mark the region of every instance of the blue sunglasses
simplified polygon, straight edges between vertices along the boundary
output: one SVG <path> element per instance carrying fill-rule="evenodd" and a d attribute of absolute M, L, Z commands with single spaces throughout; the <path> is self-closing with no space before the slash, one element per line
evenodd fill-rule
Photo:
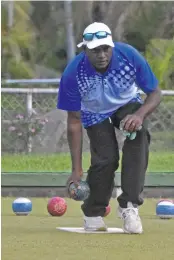
<path fill-rule="evenodd" d="M 108 35 L 112 35 L 110 33 L 103 31 L 98 31 L 100 32 L 92 33 L 87 33 L 83 35 L 83 39 L 86 41 L 92 41 L 94 37 L 94 36 L 98 39 L 108 38 L 107 37 Z"/>

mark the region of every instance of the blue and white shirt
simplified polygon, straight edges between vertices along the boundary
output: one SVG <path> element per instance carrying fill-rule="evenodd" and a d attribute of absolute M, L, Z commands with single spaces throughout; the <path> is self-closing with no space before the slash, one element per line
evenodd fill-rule
<path fill-rule="evenodd" d="M 96 71 L 89 61 L 84 51 L 82 52 L 73 59 L 66 67 L 61 79 L 58 96 L 57 108 L 62 110 L 71 111 L 81 111 L 81 115 L 82 123 L 85 128 L 103 121 L 104 120 L 109 117 L 119 108 L 130 102 L 142 102 L 141 98 L 138 92 L 138 87 L 146 94 L 153 92 L 158 87 L 158 82 L 149 65 L 142 55 L 134 48 L 128 44 L 116 42 L 114 47 L 110 64 L 106 72 L 102 74 Z"/>

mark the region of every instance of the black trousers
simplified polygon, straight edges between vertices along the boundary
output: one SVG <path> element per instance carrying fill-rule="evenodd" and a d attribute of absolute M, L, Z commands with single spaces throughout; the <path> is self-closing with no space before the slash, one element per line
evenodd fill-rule
<path fill-rule="evenodd" d="M 135 112 L 140 107 L 140 103 L 129 103 L 116 111 L 112 116 L 111 120 L 107 119 L 100 123 L 92 126 L 86 129 L 90 141 L 91 161 L 91 165 L 88 171 L 87 180 L 90 187 L 90 195 L 87 200 L 85 200 L 81 207 L 85 216 L 103 216 L 105 213 L 105 208 L 109 203 L 115 183 L 114 182 L 115 172 L 119 166 L 119 153 L 118 144 L 115 133 L 115 127 L 119 128 L 120 121 L 128 114 Z M 122 152 L 123 152 L 121 166 L 121 187 L 123 192 L 117 199 L 120 206 L 124 208 L 127 207 L 127 202 L 129 201 L 137 205 L 143 205 L 143 200 L 141 196 L 144 186 L 145 175 L 148 164 L 150 137 L 145 121 L 141 130 L 137 132 L 137 137 L 133 140 L 125 139 Z"/>

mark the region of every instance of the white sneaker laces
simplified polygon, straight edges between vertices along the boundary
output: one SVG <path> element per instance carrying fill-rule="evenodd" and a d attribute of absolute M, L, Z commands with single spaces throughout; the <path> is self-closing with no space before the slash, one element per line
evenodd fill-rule
<path fill-rule="evenodd" d="M 141 220 L 138 213 L 138 208 L 130 207 L 126 208 L 122 208 L 121 217 L 122 218 L 124 223 L 123 224 L 124 229 L 126 233 L 134 233 L 139 234 L 143 232 L 141 221 Z"/>
<path fill-rule="evenodd" d="M 123 210 L 121 216 L 122 214 L 122 218 L 127 219 L 128 217 L 132 217 L 135 216 L 133 217 L 138 218 L 138 209 L 136 208 L 127 208 Z"/>

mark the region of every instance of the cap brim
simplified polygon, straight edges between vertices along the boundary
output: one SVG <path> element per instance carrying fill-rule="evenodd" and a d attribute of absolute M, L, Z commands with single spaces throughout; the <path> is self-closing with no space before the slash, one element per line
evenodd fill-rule
<path fill-rule="evenodd" d="M 83 42 L 80 43 L 76 46 L 79 48 L 85 45 L 85 46 L 87 45 Z"/>
<path fill-rule="evenodd" d="M 88 49 L 93 49 L 99 46 L 103 45 L 107 45 L 113 47 L 114 47 L 114 44 L 111 37 L 107 37 L 107 38 L 100 39 L 96 39 L 87 43 L 86 45 Z"/>
<path fill-rule="evenodd" d="M 78 49 L 79 48 L 83 46 L 87 46 L 88 49 L 93 49 L 99 46 L 103 45 L 107 45 L 113 47 L 114 47 L 114 44 L 111 37 L 106 37 L 108 38 L 99 39 L 95 39 L 92 41 L 86 42 L 82 42 L 77 45 Z"/>

